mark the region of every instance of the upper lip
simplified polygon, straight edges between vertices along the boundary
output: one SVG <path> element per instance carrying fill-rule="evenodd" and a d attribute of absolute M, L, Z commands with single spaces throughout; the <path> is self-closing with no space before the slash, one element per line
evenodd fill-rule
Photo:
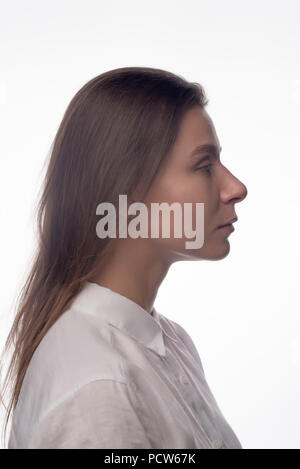
<path fill-rule="evenodd" d="M 234 218 L 230 220 L 219 226 L 220 227 L 222 227 L 233 223 L 237 221 L 238 219 L 238 217 L 234 217 Z"/>

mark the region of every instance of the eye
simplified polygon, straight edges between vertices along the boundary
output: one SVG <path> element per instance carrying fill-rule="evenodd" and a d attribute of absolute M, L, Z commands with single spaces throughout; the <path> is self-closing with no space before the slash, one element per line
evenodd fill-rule
<path fill-rule="evenodd" d="M 196 172 L 198 170 L 203 170 L 209 174 L 210 176 L 211 172 L 211 169 L 210 169 L 212 165 L 213 164 L 210 164 L 208 165 L 196 168 Z"/>

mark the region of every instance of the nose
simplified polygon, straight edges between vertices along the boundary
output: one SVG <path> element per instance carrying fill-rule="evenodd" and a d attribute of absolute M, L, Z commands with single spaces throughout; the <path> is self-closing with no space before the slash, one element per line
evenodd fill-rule
<path fill-rule="evenodd" d="M 243 201 L 246 197 L 248 193 L 247 187 L 236 177 L 231 173 L 228 170 L 228 172 L 230 176 L 226 181 L 227 182 L 223 185 L 223 189 L 221 191 L 221 197 L 224 202 L 232 201 L 232 200 L 236 203 Z"/>

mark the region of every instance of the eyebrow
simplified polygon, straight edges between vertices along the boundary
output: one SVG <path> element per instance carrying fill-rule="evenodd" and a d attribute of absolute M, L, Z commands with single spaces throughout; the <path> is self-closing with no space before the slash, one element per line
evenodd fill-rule
<path fill-rule="evenodd" d="M 201 162 L 207 159 L 210 159 L 211 155 L 215 159 L 219 157 L 221 150 L 222 152 L 222 147 L 219 147 L 213 144 L 202 144 L 204 145 L 199 145 L 193 150 L 189 156 L 191 158 L 198 156 L 204 153 L 208 153 L 208 155 L 203 156 L 199 162 Z"/>

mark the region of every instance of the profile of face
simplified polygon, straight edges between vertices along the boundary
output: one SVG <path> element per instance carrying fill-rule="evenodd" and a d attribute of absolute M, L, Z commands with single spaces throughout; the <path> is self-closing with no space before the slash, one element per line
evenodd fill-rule
<path fill-rule="evenodd" d="M 153 184 L 143 202 L 148 208 L 150 226 L 150 206 L 152 202 L 171 204 L 175 202 L 180 202 L 184 214 L 184 203 L 192 203 L 193 209 L 192 217 L 193 230 L 196 226 L 196 203 L 204 203 L 204 239 L 202 247 L 189 249 L 186 246 L 186 242 L 192 239 L 185 236 L 182 224 L 182 237 L 177 239 L 174 235 L 174 219 L 171 212 L 170 237 L 164 238 L 160 229 L 159 239 L 151 238 L 147 239 L 155 250 L 159 249 L 163 256 L 174 262 L 178 260 L 195 260 L 200 259 L 217 260 L 227 256 L 230 249 L 228 238 L 230 231 L 218 227 L 227 223 L 237 216 L 235 209 L 235 204 L 242 201 L 247 195 L 247 187 L 225 167 L 220 160 L 221 147 L 211 118 L 205 110 L 198 106 L 187 111 L 183 119 L 174 145 L 164 161 Z"/>

